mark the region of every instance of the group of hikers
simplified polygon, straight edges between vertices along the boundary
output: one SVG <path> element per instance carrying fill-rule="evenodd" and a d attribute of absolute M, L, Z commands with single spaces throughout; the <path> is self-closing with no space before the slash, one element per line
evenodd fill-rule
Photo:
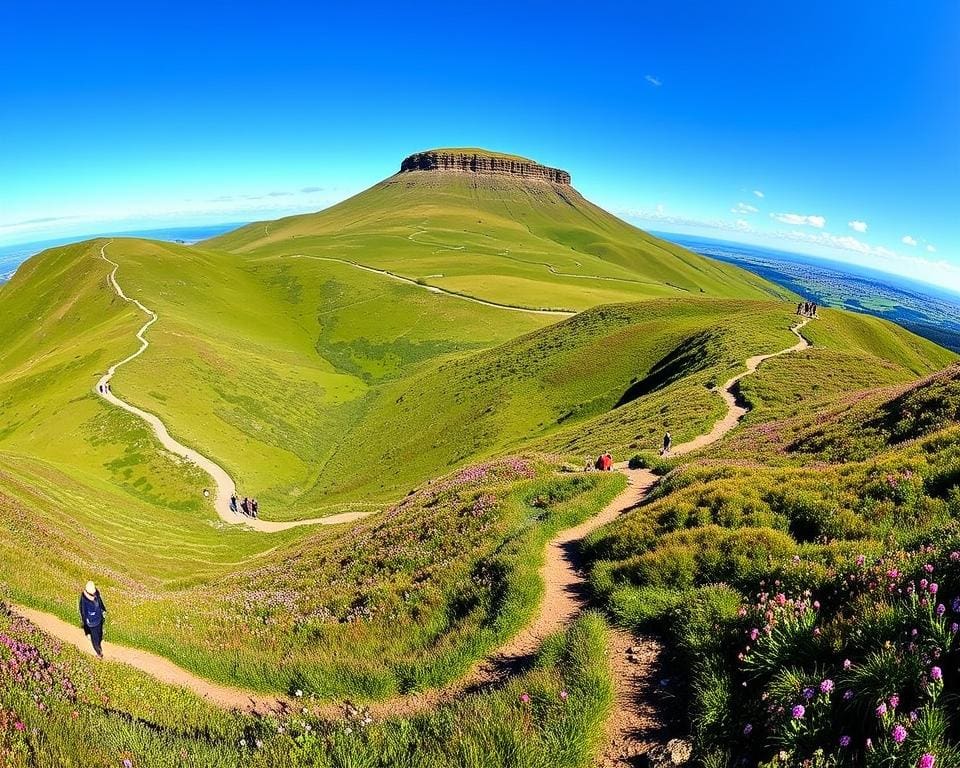
<path fill-rule="evenodd" d="M 239 503 L 236 494 L 232 494 L 230 500 L 229 509 L 236 513 L 240 513 L 252 518 L 257 518 L 259 515 L 259 504 L 257 499 L 251 499 L 245 496 Z"/>
<path fill-rule="evenodd" d="M 816 303 L 809 301 L 805 301 L 797 304 L 797 315 L 809 318 L 815 318 L 817 315 L 818 306 Z"/>
<path fill-rule="evenodd" d="M 600 455 L 592 463 L 588 460 L 586 466 L 586 470 L 609 471 L 613 470 L 613 462 L 611 453 L 608 451 Z M 663 437 L 662 446 L 660 452 L 660 456 L 668 456 L 672 448 L 672 437 L 670 432 L 666 431 Z"/>
<path fill-rule="evenodd" d="M 108 383 L 98 385 L 99 393 L 104 394 L 111 392 L 110 384 Z"/>

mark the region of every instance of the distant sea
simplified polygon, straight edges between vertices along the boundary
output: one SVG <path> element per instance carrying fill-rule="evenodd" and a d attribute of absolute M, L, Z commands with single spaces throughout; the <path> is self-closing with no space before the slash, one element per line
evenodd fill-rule
<path fill-rule="evenodd" d="M 946 289 L 855 264 L 756 246 L 692 236 L 661 232 L 655 234 L 703 255 L 741 266 L 757 274 L 825 307 L 837 307 L 885 318 L 956 352 L 960 352 L 960 294 Z"/>
<path fill-rule="evenodd" d="M 62 238 L 5 246 L 0 246 L 0 283 L 7 281 L 15 272 L 19 265 L 34 255 L 48 248 L 100 237 L 119 236 L 134 237 L 190 244 L 221 234 L 241 226 L 246 222 L 199 226 L 179 227 L 145 230 L 117 231 Z"/>

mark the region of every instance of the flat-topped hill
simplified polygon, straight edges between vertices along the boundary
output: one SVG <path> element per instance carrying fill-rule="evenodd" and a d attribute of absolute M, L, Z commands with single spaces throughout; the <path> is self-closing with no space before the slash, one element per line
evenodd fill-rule
<path fill-rule="evenodd" d="M 521 157 L 468 148 L 429 150 L 405 158 L 400 171 L 355 196 L 323 211 L 250 224 L 206 242 L 205 247 L 259 256 L 304 255 L 348 260 L 480 299 L 535 308 L 579 310 L 600 304 L 645 298 L 694 295 L 792 299 L 789 292 L 735 266 L 708 259 L 642 231 L 589 201 L 569 183 L 570 174 Z"/>
<path fill-rule="evenodd" d="M 448 171 L 495 175 L 515 176 L 527 180 L 545 181 L 566 186 L 571 185 L 571 175 L 563 170 L 542 165 L 524 157 L 471 148 L 448 148 L 430 150 L 410 155 L 402 161 L 400 172 L 404 173 L 420 171 Z"/>

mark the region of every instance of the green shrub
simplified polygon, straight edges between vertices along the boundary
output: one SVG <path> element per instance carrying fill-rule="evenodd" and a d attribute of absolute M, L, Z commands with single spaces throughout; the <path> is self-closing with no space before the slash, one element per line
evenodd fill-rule
<path fill-rule="evenodd" d="M 682 599 L 682 593 L 672 589 L 662 587 L 646 586 L 644 587 L 624 587 L 616 590 L 609 597 L 608 606 L 617 624 L 637 632 L 650 629 L 662 622 L 669 612 L 678 606 Z"/>
<path fill-rule="evenodd" d="M 743 598 L 737 591 L 725 585 L 712 585 L 693 590 L 683 595 L 683 599 L 667 615 L 667 634 L 676 644 L 676 648 L 689 664 L 706 656 L 721 652 L 730 639 Z"/>

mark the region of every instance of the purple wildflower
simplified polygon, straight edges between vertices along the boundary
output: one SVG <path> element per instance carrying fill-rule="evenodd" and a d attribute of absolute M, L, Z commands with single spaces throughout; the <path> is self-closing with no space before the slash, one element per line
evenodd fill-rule
<path fill-rule="evenodd" d="M 802 719 L 804 716 L 806 711 L 804 706 L 800 704 L 796 704 L 792 709 L 791 715 L 795 719 Z"/>

